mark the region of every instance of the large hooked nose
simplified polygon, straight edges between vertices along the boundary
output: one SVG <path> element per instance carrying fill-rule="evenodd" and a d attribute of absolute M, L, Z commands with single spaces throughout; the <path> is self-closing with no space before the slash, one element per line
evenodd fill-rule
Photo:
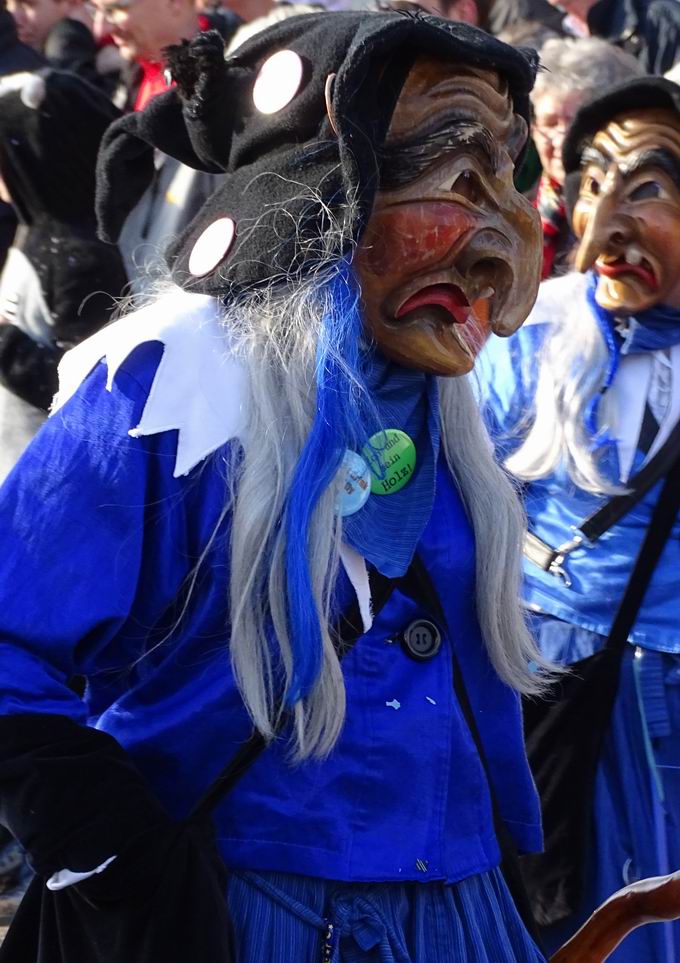
<path fill-rule="evenodd" d="M 526 319 L 535 301 L 539 285 L 542 254 L 540 220 L 538 213 L 528 201 L 518 193 L 511 182 L 505 190 L 498 189 L 497 202 L 480 216 L 476 230 L 456 262 L 456 266 L 473 291 L 489 289 L 494 293 L 488 301 L 488 324 L 494 333 L 505 337 L 512 334 Z"/>
<path fill-rule="evenodd" d="M 576 269 L 581 272 L 585 272 L 591 268 L 599 256 L 605 253 L 614 254 L 623 253 L 624 249 L 633 239 L 635 230 L 634 218 L 622 211 L 620 204 L 620 192 L 618 183 L 612 182 L 607 188 L 603 189 L 593 206 L 580 243 L 576 251 L 575 262 Z"/>
<path fill-rule="evenodd" d="M 542 254 L 541 218 L 532 204 L 515 189 L 511 168 L 497 180 L 495 202 L 480 220 L 479 229 L 464 253 L 463 271 L 472 279 L 477 279 L 478 287 L 484 282 L 494 289 L 496 295 L 490 299 L 488 322 L 493 332 L 501 336 L 509 336 L 527 319 L 536 298 L 540 281 Z"/>

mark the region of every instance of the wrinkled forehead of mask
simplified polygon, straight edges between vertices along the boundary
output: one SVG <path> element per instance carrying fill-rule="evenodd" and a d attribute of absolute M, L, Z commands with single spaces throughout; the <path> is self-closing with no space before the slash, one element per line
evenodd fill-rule
<path fill-rule="evenodd" d="M 419 57 L 415 62 L 403 86 L 393 114 L 384 145 L 378 153 L 379 158 L 381 191 L 389 191 L 415 181 L 433 164 L 441 162 L 442 158 L 460 151 L 484 154 L 489 159 L 498 157 L 502 147 L 515 162 L 526 144 L 528 129 L 525 118 L 515 113 L 506 80 L 493 70 L 461 64 L 453 65 L 445 61 Z"/>
<path fill-rule="evenodd" d="M 345 12 L 291 17 L 259 34 L 225 61 L 219 36 L 207 33 L 169 52 L 169 68 L 177 86 L 154 99 L 145 112 L 129 115 L 113 126 L 106 138 L 99 164 L 98 214 L 102 236 L 115 240 L 129 211 L 154 176 L 154 147 L 198 170 L 228 175 L 168 253 L 174 280 L 187 289 L 226 297 L 277 279 L 290 280 L 317 263 L 322 255 L 319 238 L 339 227 L 347 250 L 361 237 L 380 184 L 380 155 L 400 92 L 416 58 L 426 57 L 496 72 L 516 113 L 527 122 L 528 98 L 536 68 L 535 53 L 511 47 L 472 27 L 434 17 L 388 13 Z"/>

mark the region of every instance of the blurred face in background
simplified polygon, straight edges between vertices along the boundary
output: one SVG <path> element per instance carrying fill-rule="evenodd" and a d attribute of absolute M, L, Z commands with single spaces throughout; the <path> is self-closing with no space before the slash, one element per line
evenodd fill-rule
<path fill-rule="evenodd" d="M 532 131 L 533 138 L 543 169 L 553 181 L 560 185 L 564 185 L 565 173 L 562 162 L 562 148 L 565 135 L 572 123 L 579 106 L 586 97 L 587 91 L 570 91 L 566 92 L 547 90 L 537 96 L 533 102 L 534 116 Z"/>
<path fill-rule="evenodd" d="M 69 0 L 7 0 L 7 8 L 15 21 L 20 41 L 39 51 L 43 49 L 47 35 L 54 25 L 61 20 L 69 16 L 73 5 Z"/>
<path fill-rule="evenodd" d="M 559 7 L 570 15 L 586 21 L 589 11 L 598 0 L 548 0 L 551 5 Z"/>
<path fill-rule="evenodd" d="M 480 25 L 480 13 L 477 6 L 476 0 L 425 0 L 422 6 L 431 13 L 449 20 L 464 22 L 478 26 Z"/>
<path fill-rule="evenodd" d="M 190 39 L 197 30 L 197 19 L 194 7 L 190 0 L 96 0 L 96 6 L 99 16 L 108 26 L 108 30 L 123 59 L 129 62 L 140 61 L 159 62 L 162 58 L 162 51 L 165 46 L 178 43 L 183 39 Z"/>

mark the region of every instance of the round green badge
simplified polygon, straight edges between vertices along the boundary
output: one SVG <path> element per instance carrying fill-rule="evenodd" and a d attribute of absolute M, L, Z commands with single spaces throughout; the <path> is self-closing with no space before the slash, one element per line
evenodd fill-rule
<path fill-rule="evenodd" d="M 397 492 L 407 484 L 414 472 L 416 461 L 416 451 L 414 443 L 408 434 L 398 429 L 385 429 L 374 434 L 362 451 L 362 455 L 369 466 L 371 474 L 371 493 L 378 495 L 388 495 Z"/>

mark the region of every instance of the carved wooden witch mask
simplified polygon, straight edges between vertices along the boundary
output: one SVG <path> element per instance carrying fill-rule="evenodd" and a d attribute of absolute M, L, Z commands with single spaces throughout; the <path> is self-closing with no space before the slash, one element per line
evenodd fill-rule
<path fill-rule="evenodd" d="M 680 308 L 680 116 L 675 111 L 657 108 L 641 108 L 618 114 L 599 130 L 582 153 L 580 189 L 573 215 L 573 225 L 580 242 L 576 255 L 576 268 L 581 271 L 592 269 L 599 275 L 595 298 L 603 308 L 625 315 L 637 313 L 660 303 Z"/>
<path fill-rule="evenodd" d="M 513 186 L 514 161 L 527 139 L 527 124 L 513 109 L 506 84 L 495 71 L 422 58 L 416 60 L 398 99 L 382 154 L 380 190 L 354 262 L 360 280 L 367 328 L 384 354 L 402 365 L 439 375 L 459 375 L 471 370 L 477 353 L 489 331 L 509 336 L 522 324 L 534 302 L 539 284 L 541 255 L 540 224 L 535 209 Z"/>

